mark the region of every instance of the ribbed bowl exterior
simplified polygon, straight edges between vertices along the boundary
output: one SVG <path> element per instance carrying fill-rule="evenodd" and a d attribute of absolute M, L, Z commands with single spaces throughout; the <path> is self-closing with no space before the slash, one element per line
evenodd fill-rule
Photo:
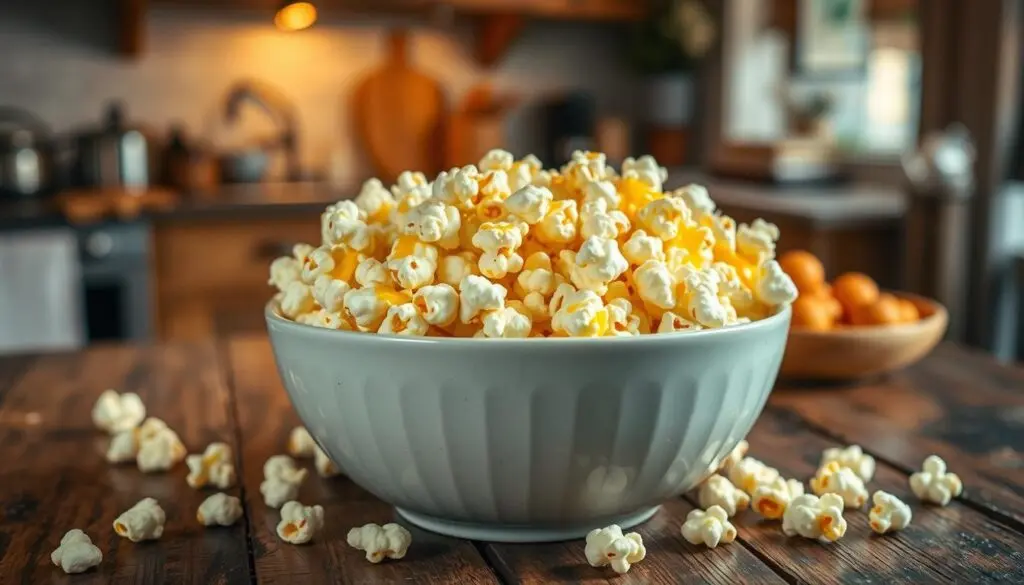
<path fill-rule="evenodd" d="M 689 490 L 717 468 L 721 459 L 748 433 L 762 409 L 775 380 L 785 348 L 789 310 L 754 324 L 714 331 L 617 339 L 452 340 L 448 339 L 409 339 L 323 330 L 286 321 L 268 308 L 267 322 L 279 372 L 299 416 L 324 449 L 352 480 L 384 501 L 408 510 L 451 521 L 511 525 L 557 525 L 625 514 Z"/>

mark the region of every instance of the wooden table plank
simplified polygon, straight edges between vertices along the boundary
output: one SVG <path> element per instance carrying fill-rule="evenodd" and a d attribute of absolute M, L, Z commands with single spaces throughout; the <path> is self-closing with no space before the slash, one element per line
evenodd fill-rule
<path fill-rule="evenodd" d="M 2 405 L 5 395 L 24 372 L 28 369 L 35 359 L 34 355 L 26 355 L 22 356 L 6 356 L 0 357 L 0 405 Z"/>
<path fill-rule="evenodd" d="M 509 583 L 538 584 L 558 582 L 567 583 L 662 583 L 761 584 L 785 583 L 786 581 L 744 547 L 737 544 L 719 547 L 714 550 L 691 545 L 681 537 L 680 528 L 687 514 L 694 507 L 684 500 L 676 499 L 665 503 L 660 511 L 650 521 L 635 529 L 642 535 L 647 551 L 647 558 L 632 567 L 625 577 L 619 577 L 609 568 L 593 568 L 587 563 L 584 553 L 586 543 L 582 540 L 551 544 L 488 544 L 484 550 L 503 578 Z"/>
<path fill-rule="evenodd" d="M 808 421 L 844 441 L 856 442 L 908 472 L 918 470 L 925 457 L 937 453 L 965 482 L 965 498 L 1011 520 L 1018 529 L 1024 530 L 1024 370 L 1000 365 L 991 358 L 950 345 L 943 345 L 918 365 L 873 382 L 844 388 L 780 388 L 773 393 L 770 403 L 795 412 Z"/>
<path fill-rule="evenodd" d="M 804 582 L 845 584 L 860 583 L 995 583 L 1024 580 L 1024 535 L 958 502 L 944 508 L 922 505 L 912 496 L 906 474 L 880 462 L 874 478 L 867 486 L 870 492 L 882 489 L 898 496 L 912 506 L 914 516 L 911 525 L 904 531 L 880 537 L 873 534 L 868 525 L 867 506 L 861 511 L 848 510 L 844 515 L 849 526 L 846 536 L 836 544 L 824 545 L 808 540 L 783 536 L 779 522 L 762 522 L 749 510 L 736 521 L 741 539 L 762 557 Z M 783 474 L 806 482 L 814 473 L 822 451 L 837 444 L 810 431 L 796 417 L 769 410 L 764 413 L 748 438 L 752 455 L 779 469 Z"/>
<path fill-rule="evenodd" d="M 207 531 L 195 521 L 195 510 L 206 494 L 187 487 L 184 464 L 165 474 L 144 475 L 133 466 L 111 466 L 102 458 L 109 439 L 93 427 L 89 411 L 100 392 L 107 388 L 139 392 L 152 415 L 162 418 L 177 431 L 190 450 L 198 451 L 210 440 L 234 441 L 226 416 L 228 396 L 212 345 L 139 348 L 106 347 L 77 354 L 40 356 L 8 393 L 1 409 L 0 435 L 0 583 L 35 584 L 60 580 L 64 574 L 50 563 L 49 555 L 66 531 L 76 527 L 85 530 L 104 554 L 103 564 L 93 572 L 76 578 L 76 583 L 137 583 L 250 584 L 244 526 Z M 137 545 L 117 536 L 112 529 L 113 518 L 145 496 L 157 498 L 167 513 L 165 533 L 159 541 Z"/>
<path fill-rule="evenodd" d="M 270 456 L 284 453 L 288 434 L 299 421 L 280 382 L 269 343 L 265 337 L 232 339 L 228 350 L 242 439 L 244 491 L 251 528 L 250 536 L 255 557 L 256 576 L 259 583 L 301 583 L 310 585 L 326 583 L 497 583 L 496 578 L 473 543 L 439 536 L 418 529 L 397 518 L 392 508 L 343 477 L 326 480 L 318 477 L 309 462 L 310 474 L 299 493 L 303 504 L 319 504 L 325 507 L 326 529 L 309 546 L 295 546 L 279 541 L 275 531 L 280 516 L 276 510 L 266 508 L 259 492 L 263 464 Z M 413 535 L 413 544 L 404 560 L 376 565 L 368 563 L 361 552 L 349 547 L 345 540 L 348 529 L 368 522 L 397 522 L 406 526 Z"/>

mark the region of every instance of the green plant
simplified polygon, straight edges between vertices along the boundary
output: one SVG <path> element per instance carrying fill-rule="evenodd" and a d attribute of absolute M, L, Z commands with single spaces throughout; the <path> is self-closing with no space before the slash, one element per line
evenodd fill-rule
<path fill-rule="evenodd" d="M 691 71 L 715 38 L 715 25 L 707 11 L 699 0 L 651 0 L 650 17 L 635 25 L 631 31 L 627 53 L 630 61 L 637 70 L 644 74 L 655 74 Z"/>

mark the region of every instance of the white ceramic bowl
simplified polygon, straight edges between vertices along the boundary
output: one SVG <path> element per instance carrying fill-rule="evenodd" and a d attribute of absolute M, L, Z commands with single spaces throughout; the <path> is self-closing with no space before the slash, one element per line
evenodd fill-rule
<path fill-rule="evenodd" d="M 626 338 L 496 340 L 398 337 L 327 330 L 285 320 L 268 305 L 266 318 L 279 372 L 299 416 L 322 447 L 353 481 L 397 509 L 400 514 L 421 527 L 458 537 L 511 542 L 564 540 L 581 536 L 594 527 L 617 523 L 626 528 L 648 519 L 661 501 L 693 488 L 718 467 L 721 459 L 747 434 L 763 408 L 782 361 L 790 318 L 789 308 L 760 322 L 717 330 Z"/>

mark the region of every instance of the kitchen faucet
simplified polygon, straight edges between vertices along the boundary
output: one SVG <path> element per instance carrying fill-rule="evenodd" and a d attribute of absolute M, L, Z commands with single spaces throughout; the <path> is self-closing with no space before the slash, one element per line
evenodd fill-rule
<path fill-rule="evenodd" d="M 224 108 L 224 119 L 230 125 L 237 121 L 243 104 L 248 101 L 260 107 L 273 119 L 278 129 L 278 136 L 260 146 L 266 151 L 281 149 L 286 160 L 286 180 L 291 181 L 301 180 L 302 176 L 297 147 L 297 123 L 293 107 L 281 93 L 271 86 L 252 80 L 245 80 L 235 84 L 228 94 Z"/>

